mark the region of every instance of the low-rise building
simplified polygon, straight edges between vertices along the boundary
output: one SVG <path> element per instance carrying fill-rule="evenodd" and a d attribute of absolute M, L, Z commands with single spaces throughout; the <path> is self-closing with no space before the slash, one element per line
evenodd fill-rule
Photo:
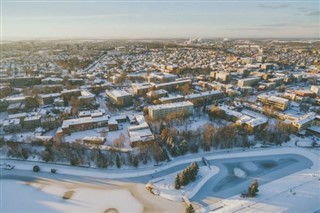
<path fill-rule="evenodd" d="M 81 92 L 81 96 L 78 97 L 79 100 L 81 105 L 89 105 L 94 104 L 96 99 L 95 100 L 95 95 L 90 92 L 86 90 L 82 90 Z"/>
<path fill-rule="evenodd" d="M 23 122 L 23 127 L 26 129 L 34 129 L 41 126 L 41 115 L 33 115 L 35 116 L 30 116 L 25 118 Z"/>
<path fill-rule="evenodd" d="M 128 133 L 130 141 L 131 146 L 134 147 L 141 145 L 143 145 L 149 142 L 153 142 L 155 138 L 150 129 L 149 126 L 142 115 L 137 115 L 135 120 L 137 121 L 138 125 L 128 127 Z"/>
<path fill-rule="evenodd" d="M 316 96 L 320 96 L 320 87 L 318 86 L 312 85 L 310 89 L 310 91 L 314 92 L 316 95 Z"/>
<path fill-rule="evenodd" d="M 82 131 L 96 128 L 100 127 L 104 127 L 107 126 L 109 118 L 106 116 L 103 116 L 99 117 L 87 117 L 74 119 L 64 120 L 61 127 L 63 135 L 64 134 L 69 134 L 73 132 Z"/>
<path fill-rule="evenodd" d="M 147 93 L 147 97 L 151 99 L 157 99 L 159 98 L 168 96 L 168 92 L 165 90 L 162 89 L 158 90 L 154 90 Z"/>
<path fill-rule="evenodd" d="M 136 83 L 132 84 L 132 86 L 134 94 L 134 95 L 141 96 L 143 96 L 148 92 L 154 88 L 154 84 L 152 83 Z"/>
<path fill-rule="evenodd" d="M 16 132 L 21 130 L 21 124 L 20 119 L 16 118 L 12 119 L 8 119 L 4 120 L 3 125 L 3 130 L 6 132 Z"/>
<path fill-rule="evenodd" d="M 250 77 L 252 78 L 239 79 L 238 82 L 238 86 L 240 87 L 253 86 L 257 84 L 260 80 L 260 78 L 256 77 Z"/>
<path fill-rule="evenodd" d="M 194 106 L 193 103 L 192 103 L 188 101 L 183 101 L 185 102 L 180 102 L 165 104 L 149 106 L 148 109 L 148 113 L 151 119 L 163 119 L 167 117 L 168 115 L 181 116 L 185 116 L 193 114 L 193 110 Z"/>
<path fill-rule="evenodd" d="M 257 100 L 262 102 L 264 105 L 271 106 L 279 110 L 281 110 L 283 111 L 287 109 L 289 104 L 289 100 L 275 96 L 261 95 L 260 94 L 257 98 Z"/>
<path fill-rule="evenodd" d="M 167 97 L 165 97 L 159 98 L 160 102 L 163 104 L 178 102 L 184 101 L 185 97 L 184 99 L 184 96 L 180 95 L 174 95 L 176 96 L 171 95 Z"/>
<path fill-rule="evenodd" d="M 299 117 L 298 117 L 292 121 L 292 125 L 293 125 L 297 132 L 304 130 L 313 125 L 314 122 L 316 118 L 316 114 L 313 112 L 311 112 Z"/>
<path fill-rule="evenodd" d="M 112 90 L 108 91 L 107 89 L 106 94 L 111 102 L 117 106 L 121 107 L 130 106 L 132 105 L 132 95 L 129 93 L 123 90 Z"/>
<path fill-rule="evenodd" d="M 182 86 L 188 84 L 192 85 L 190 84 L 192 83 L 191 79 L 179 79 L 177 80 L 172 82 L 157 84 L 155 86 L 156 89 L 163 89 L 169 91 L 174 91 L 178 88 L 176 87 Z"/>
<path fill-rule="evenodd" d="M 194 94 L 192 94 L 185 96 L 185 100 L 188 101 L 192 102 L 195 106 L 201 106 L 205 105 L 210 104 L 215 100 L 217 100 L 223 98 L 224 94 L 222 91 L 218 90 L 212 90 L 214 91 L 210 91 Z"/>

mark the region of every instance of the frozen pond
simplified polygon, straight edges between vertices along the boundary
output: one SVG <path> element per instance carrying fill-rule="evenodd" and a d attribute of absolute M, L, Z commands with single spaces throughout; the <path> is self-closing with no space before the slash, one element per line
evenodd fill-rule
<path fill-rule="evenodd" d="M 190 200 L 197 202 L 203 206 L 207 206 L 207 201 L 212 198 L 227 198 L 239 194 L 243 191 L 247 190 L 253 179 L 258 179 L 259 184 L 261 185 L 280 178 L 310 167 L 312 166 L 312 162 L 308 159 L 299 155 L 289 154 L 284 155 L 277 155 L 256 157 L 236 158 L 213 160 L 210 163 L 219 167 L 220 168 L 220 172 L 208 181 L 196 195 Z"/>

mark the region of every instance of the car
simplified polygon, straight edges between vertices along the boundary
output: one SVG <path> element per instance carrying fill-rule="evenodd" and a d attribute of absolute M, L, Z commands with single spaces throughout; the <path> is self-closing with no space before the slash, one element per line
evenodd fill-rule
<path fill-rule="evenodd" d="M 5 170 L 10 170 L 14 169 L 15 165 L 7 164 L 5 162 L 4 167 Z"/>

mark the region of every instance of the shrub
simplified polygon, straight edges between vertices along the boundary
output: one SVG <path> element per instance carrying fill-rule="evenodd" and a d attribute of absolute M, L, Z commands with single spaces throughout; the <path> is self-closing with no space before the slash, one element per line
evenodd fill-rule
<path fill-rule="evenodd" d="M 33 172 L 39 172 L 40 171 L 40 167 L 37 165 L 36 164 L 33 168 Z"/>

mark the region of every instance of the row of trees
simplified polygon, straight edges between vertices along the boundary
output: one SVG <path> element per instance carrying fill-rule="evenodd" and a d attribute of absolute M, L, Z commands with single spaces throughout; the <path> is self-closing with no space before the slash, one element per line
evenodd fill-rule
<path fill-rule="evenodd" d="M 193 181 L 195 181 L 196 177 L 198 173 L 199 167 L 197 163 L 198 162 L 192 162 L 191 164 L 180 173 L 178 173 L 175 179 L 174 185 L 175 189 L 179 189 L 183 186 L 184 186 Z"/>
<path fill-rule="evenodd" d="M 138 148 L 139 150 L 132 152 L 120 152 L 116 149 L 112 150 L 101 150 L 98 146 L 90 149 L 85 145 L 77 142 L 72 143 L 56 142 L 40 142 L 27 144 L 23 143 L 9 142 L 4 142 L 2 138 L 0 141 L 0 147 L 5 151 L 7 156 L 10 157 L 22 159 L 38 158 L 46 162 L 53 162 L 68 163 L 74 166 L 95 166 L 99 168 L 106 168 L 114 166 L 120 168 L 124 165 L 138 167 L 140 163 L 144 164 L 155 161 L 157 163 L 164 161 L 169 159 L 165 149 L 157 143 L 147 144 Z"/>
<path fill-rule="evenodd" d="M 266 142 L 271 143 L 275 143 L 276 145 L 280 145 L 284 142 L 286 142 L 290 140 L 290 134 L 294 133 L 295 131 L 294 127 L 290 124 L 282 122 L 279 122 L 279 123 L 268 125 L 263 129 L 262 130 L 255 133 L 255 140 L 263 141 Z"/>

